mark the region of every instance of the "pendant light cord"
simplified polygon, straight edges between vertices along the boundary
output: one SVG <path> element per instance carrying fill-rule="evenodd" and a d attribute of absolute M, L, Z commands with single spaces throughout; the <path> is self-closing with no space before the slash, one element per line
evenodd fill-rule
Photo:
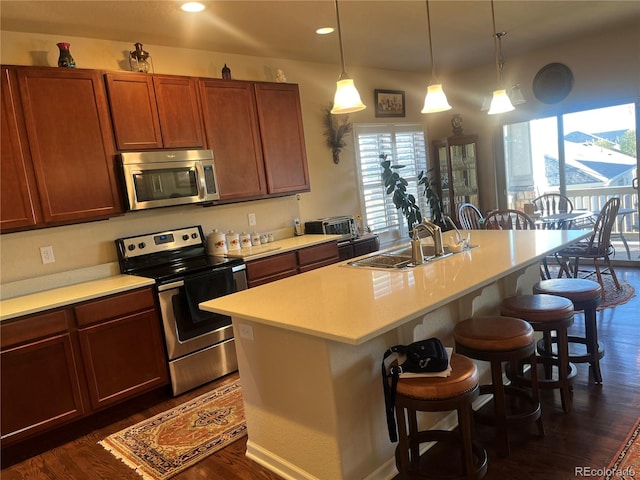
<path fill-rule="evenodd" d="M 427 22 L 428 28 L 429 48 L 430 56 L 432 83 L 436 83 L 435 80 L 435 67 L 433 55 L 432 37 L 431 33 L 430 16 L 429 2 L 430 1 L 426 0 L 426 4 Z"/>
<path fill-rule="evenodd" d="M 344 57 L 342 40 L 340 20 L 338 4 L 338 0 L 335 0 L 335 6 L 337 22 L 338 33 L 339 41 L 340 52 L 341 62 L 341 66 L 342 70 L 341 77 L 346 76 L 346 73 Z"/>
<path fill-rule="evenodd" d="M 498 33 L 496 29 L 495 17 L 494 4 L 494 0 L 491 0 L 492 23 L 493 27 L 494 47 L 495 58 L 497 77 L 497 85 L 500 89 L 502 85 L 502 66 L 503 66 L 501 50 L 501 38 L 507 33 L 503 32 Z M 500 44 L 500 54 L 499 51 L 499 42 Z"/>

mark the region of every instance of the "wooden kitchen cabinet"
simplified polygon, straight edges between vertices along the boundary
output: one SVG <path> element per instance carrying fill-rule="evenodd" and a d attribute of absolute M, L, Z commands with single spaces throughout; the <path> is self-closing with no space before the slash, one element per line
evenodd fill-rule
<path fill-rule="evenodd" d="M 160 328 L 160 321 L 156 311 L 153 291 L 149 288 L 92 301 L 74 307 L 83 362 L 85 369 L 90 400 L 92 409 L 96 410 L 154 388 L 168 383 L 168 370 Z"/>
<path fill-rule="evenodd" d="M 201 148 L 205 145 L 197 89 L 197 79 L 192 77 L 119 72 L 105 73 L 108 96 L 117 148 L 121 150 L 140 150 L 170 148 Z"/>
<path fill-rule="evenodd" d="M 19 176 L 12 188 L 2 189 L 2 205 L 12 201 L 11 191 L 21 191 L 23 202 L 26 191 L 32 204 L 39 204 L 41 219 L 35 206 L 31 218 L 28 204 L 2 213 L 3 231 L 45 226 L 61 225 L 108 218 L 122 213 L 122 209 L 114 162 L 114 146 L 104 86 L 100 73 L 92 70 L 37 67 L 13 67 L 6 70 L 3 66 L 3 81 L 15 75 L 18 89 L 11 89 L 9 113 L 3 113 L 3 117 L 24 118 L 24 136 L 18 123 L 18 149 L 15 143 L 6 150 L 3 145 L 2 167 L 10 156 L 16 164 L 25 163 L 26 176 Z M 29 216 L 24 226 L 24 218 L 20 212 L 21 207 Z M 17 215 L 20 226 L 11 223 Z M 10 136 L 12 127 L 7 127 Z M 22 155 L 17 161 L 15 155 Z M 5 220 L 9 222 L 4 230 Z"/>
<path fill-rule="evenodd" d="M 304 248 L 297 251 L 298 263 L 298 269 L 299 273 L 302 273 L 316 269 L 339 261 L 338 245 L 337 242 L 330 242 Z"/>
<path fill-rule="evenodd" d="M 221 202 L 253 199 L 309 191 L 309 180 L 298 86 L 294 84 L 263 83 L 209 79 L 200 79 L 199 84 L 207 146 L 213 150 L 216 163 Z"/>
<path fill-rule="evenodd" d="M 81 371 L 77 363 L 78 359 L 73 347 L 70 329 L 72 319 L 69 310 L 59 310 L 9 322 L 3 322 L 0 327 L 1 351 L 0 355 L 1 389 L 1 417 L 0 422 L 2 443 L 5 445 L 79 418 L 85 414 L 81 391 Z"/>
<path fill-rule="evenodd" d="M 258 117 L 256 111 L 253 83 L 240 81 L 224 81 L 213 79 L 200 79 L 199 86 L 207 145 L 214 153 L 220 193 L 220 201 L 229 201 L 261 197 L 267 195 L 267 187 L 259 133 Z"/>
<path fill-rule="evenodd" d="M 342 261 L 374 252 L 379 250 L 379 239 L 377 235 L 367 234 L 347 242 L 342 242 L 338 244 L 339 254 L 339 260 Z"/>
<path fill-rule="evenodd" d="M 298 86 L 294 84 L 278 83 L 255 83 L 255 89 L 257 110 L 259 121 L 268 192 L 272 194 L 285 194 L 308 191 L 310 189 L 300 100 Z"/>
<path fill-rule="evenodd" d="M 25 228 L 32 228 L 42 221 L 38 194 L 30 155 L 26 141 L 26 133 L 22 111 L 13 101 L 18 98 L 16 71 L 3 68 L 1 83 L 1 118 L 0 147 L 1 151 L 0 176 L 0 196 L 1 200 L 0 211 L 0 226 L 3 232 Z"/>
<path fill-rule="evenodd" d="M 270 256 L 264 258 L 248 261 L 246 264 L 248 285 L 250 288 L 298 274 L 298 264 L 296 252 L 294 251 Z"/>
<path fill-rule="evenodd" d="M 477 135 L 456 135 L 432 142 L 436 164 L 437 178 L 435 183 L 439 188 L 439 194 L 442 201 L 445 214 L 458 221 L 458 207 L 464 203 L 471 203 L 478 206 L 479 198 L 477 175 L 477 145 L 478 139 Z"/>
<path fill-rule="evenodd" d="M 6 321 L 0 324 L 0 358 L 1 432 L 3 444 L 9 444 L 92 414 L 99 410 L 169 383 L 168 368 L 154 294 L 151 286 L 140 289 L 96 299 L 59 309 Z"/>

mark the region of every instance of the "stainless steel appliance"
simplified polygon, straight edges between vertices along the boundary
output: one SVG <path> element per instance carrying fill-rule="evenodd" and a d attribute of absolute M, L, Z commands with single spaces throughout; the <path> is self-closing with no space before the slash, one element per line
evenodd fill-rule
<path fill-rule="evenodd" d="M 338 216 L 334 217 L 330 217 L 314 221 L 305 222 L 305 233 L 310 234 L 324 234 L 341 235 L 345 239 L 352 239 L 358 237 L 358 232 L 355 220 L 353 216 Z"/>
<path fill-rule="evenodd" d="M 116 244 L 121 272 L 155 279 L 173 393 L 176 395 L 237 370 L 237 361 L 231 319 L 227 316 L 203 311 L 198 308 L 199 303 L 247 288 L 246 267 L 242 259 L 207 255 L 205 237 L 200 225 L 173 230 L 117 239 Z"/>
<path fill-rule="evenodd" d="M 180 150 L 164 151 L 119 153 L 129 210 L 138 210 L 186 204 L 207 202 L 219 199 L 219 193 L 215 169 L 213 152 L 209 150 Z"/>

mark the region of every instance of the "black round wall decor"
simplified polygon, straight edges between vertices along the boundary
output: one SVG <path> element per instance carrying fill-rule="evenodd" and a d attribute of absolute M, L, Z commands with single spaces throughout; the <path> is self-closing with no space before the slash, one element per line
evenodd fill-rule
<path fill-rule="evenodd" d="M 533 81 L 533 92 L 536 98 L 543 103 L 550 104 L 558 103 L 567 97 L 571 90 L 573 85 L 573 75 L 570 69 L 566 65 L 559 63 L 550 63 L 539 70 Z"/>

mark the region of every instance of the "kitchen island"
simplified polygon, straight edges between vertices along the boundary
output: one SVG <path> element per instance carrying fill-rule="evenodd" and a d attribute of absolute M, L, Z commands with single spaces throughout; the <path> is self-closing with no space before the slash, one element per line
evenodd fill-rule
<path fill-rule="evenodd" d="M 394 445 L 388 439 L 380 374 L 382 355 L 389 346 L 437 336 L 448 346 L 453 345 L 452 332 L 455 323 L 467 317 L 498 313 L 500 299 L 519 293 L 529 293 L 539 277 L 539 261 L 546 255 L 589 235 L 589 230 L 541 231 L 471 231 L 471 243 L 478 247 L 414 268 L 400 271 L 350 267 L 344 262 L 203 303 L 201 309 L 232 315 L 248 430 L 247 455 L 285 478 L 334 480 L 389 479 L 395 475 Z M 430 417 L 420 420 L 428 425 L 439 421 L 443 427 L 450 417 Z M 451 242 L 452 232 L 445 233 L 445 242 Z"/>

